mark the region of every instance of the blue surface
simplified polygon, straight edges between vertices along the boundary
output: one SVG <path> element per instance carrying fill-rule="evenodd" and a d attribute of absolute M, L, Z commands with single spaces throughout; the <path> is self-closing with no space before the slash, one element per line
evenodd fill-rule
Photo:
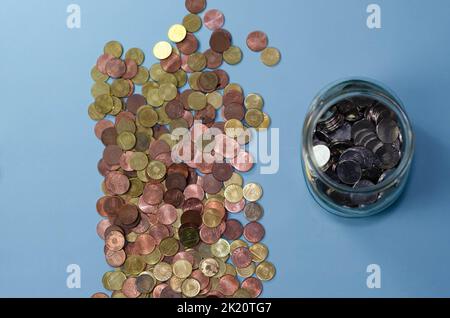
<path fill-rule="evenodd" d="M 226 28 L 232 32 L 236 44 L 243 48 L 246 59 L 237 67 L 226 67 L 234 81 L 240 83 L 247 92 L 260 92 L 266 100 L 266 110 L 273 118 L 273 127 L 281 128 L 281 162 L 279 174 L 270 175 L 249 174 L 246 180 L 259 181 L 264 187 L 265 224 L 267 228 L 266 243 L 271 249 L 270 260 L 277 265 L 277 279 L 265 285 L 265 297 L 311 297 L 450 296 L 450 236 L 449 225 L 450 135 L 448 95 L 450 84 L 450 18 L 450 2 L 445 0 L 424 1 L 414 0 L 376 1 L 382 8 L 382 30 L 369 30 L 366 26 L 368 1 L 299 0 L 260 1 L 210 1 L 208 7 L 221 9 L 226 17 Z M 101 289 L 101 276 L 108 268 L 103 258 L 102 243 L 94 231 L 99 218 L 95 211 L 95 203 L 100 194 L 101 179 L 95 167 L 103 149 L 93 134 L 94 123 L 87 117 L 87 107 L 91 101 L 89 72 L 106 41 L 117 38 L 126 48 L 141 47 L 147 54 L 147 67 L 155 62 L 150 53 L 154 43 L 165 38 L 168 27 L 181 20 L 185 13 L 182 1 L 133 1 L 124 6 L 124 1 L 77 1 L 82 10 L 82 28 L 71 30 L 66 27 L 66 6 L 72 2 L 58 0 L 24 1 L 3 0 L 0 12 L 0 57 L 2 109 L 0 131 L 0 240 L 0 296 L 83 297 Z M 373 218 L 358 220 L 342 219 L 323 212 L 308 193 L 300 167 L 300 131 L 310 101 L 323 86 L 337 79 L 355 75 L 377 79 L 393 89 L 405 104 L 417 134 L 416 158 L 409 186 L 401 200 L 388 212 Z M 254 29 L 263 29 L 269 34 L 271 44 L 282 50 L 283 62 L 272 70 L 261 65 L 257 55 L 245 47 L 245 36 Z M 366 286 L 366 266 L 374 262 L 382 267 L 382 289 L 370 291 Z M 82 270 L 82 289 L 66 288 L 66 265 L 79 264 Z M 200 37 L 205 41 L 209 32 L 203 30 Z"/>

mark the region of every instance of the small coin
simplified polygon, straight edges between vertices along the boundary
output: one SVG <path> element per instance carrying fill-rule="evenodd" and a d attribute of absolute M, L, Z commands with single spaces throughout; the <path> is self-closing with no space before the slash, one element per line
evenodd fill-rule
<path fill-rule="evenodd" d="M 269 47 L 269 48 L 264 49 L 261 53 L 261 60 L 266 66 L 270 66 L 271 67 L 276 65 L 280 62 L 281 58 L 281 54 L 279 50 L 278 49 Z"/>

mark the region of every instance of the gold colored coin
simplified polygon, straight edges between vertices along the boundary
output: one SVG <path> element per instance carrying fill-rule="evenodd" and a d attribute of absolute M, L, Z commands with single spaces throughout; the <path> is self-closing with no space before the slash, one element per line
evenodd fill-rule
<path fill-rule="evenodd" d="M 131 59 L 135 61 L 138 66 L 144 63 L 145 56 L 142 50 L 138 48 L 131 48 L 131 49 L 127 51 L 125 56 L 127 60 L 128 59 Z"/>
<path fill-rule="evenodd" d="M 104 114 L 108 114 L 113 108 L 113 103 L 114 103 L 113 99 L 110 95 L 104 94 L 103 95 L 99 95 L 95 100 L 95 107 L 98 112 Z"/>
<path fill-rule="evenodd" d="M 159 96 L 165 101 L 170 101 L 174 100 L 177 96 L 178 92 L 176 85 L 169 83 L 171 84 L 162 84 L 159 89 Z"/>
<path fill-rule="evenodd" d="M 257 129 L 259 131 L 263 131 L 268 129 L 271 123 L 271 120 L 269 116 L 265 113 L 263 113 L 264 118 L 263 121 Z"/>
<path fill-rule="evenodd" d="M 122 292 L 114 291 L 111 297 L 114 298 L 121 299 L 125 299 L 127 298 Z"/>
<path fill-rule="evenodd" d="M 182 291 L 182 285 L 185 279 L 183 279 L 173 275 L 170 279 L 169 282 L 169 284 L 172 290 L 178 293 L 181 293 Z"/>
<path fill-rule="evenodd" d="M 222 239 L 218 239 L 220 240 L 211 245 L 211 252 L 214 256 L 219 258 L 226 257 L 230 255 L 230 245 L 227 240 Z"/>
<path fill-rule="evenodd" d="M 273 264 L 265 261 L 259 264 L 256 269 L 256 275 L 259 279 L 263 281 L 267 281 L 272 280 L 275 275 L 276 271 L 276 270 Z"/>
<path fill-rule="evenodd" d="M 189 95 L 188 100 L 188 104 L 192 110 L 196 110 L 196 111 L 204 109 L 206 107 L 207 103 L 206 95 L 201 92 L 193 92 Z"/>
<path fill-rule="evenodd" d="M 136 125 L 134 121 L 129 119 L 123 119 L 116 124 L 116 130 L 118 134 L 122 133 L 123 132 L 130 132 L 134 134 L 136 131 Z"/>
<path fill-rule="evenodd" d="M 231 83 L 227 85 L 224 90 L 224 95 L 228 94 L 231 91 L 236 91 L 242 94 L 243 94 L 243 90 L 241 86 L 239 84 L 233 83 Z"/>
<path fill-rule="evenodd" d="M 184 279 L 188 278 L 191 275 L 192 271 L 192 265 L 189 261 L 185 260 L 177 260 L 173 265 L 173 274 L 179 278 Z"/>
<path fill-rule="evenodd" d="M 138 109 L 137 116 L 137 120 L 140 125 L 144 127 L 149 128 L 154 127 L 158 121 L 158 115 L 154 109 L 152 107 L 148 106 L 142 106 Z"/>
<path fill-rule="evenodd" d="M 148 82 L 149 77 L 149 73 L 147 69 L 145 67 L 141 66 L 138 67 L 138 72 L 134 78 L 131 80 L 137 85 L 143 85 Z"/>
<path fill-rule="evenodd" d="M 164 74 L 167 74 L 162 68 L 160 63 L 156 63 L 152 65 L 150 69 L 150 75 L 151 79 L 157 82 L 159 82 L 161 78 Z"/>
<path fill-rule="evenodd" d="M 159 247 L 156 247 L 152 253 L 143 256 L 143 260 L 149 265 L 155 265 L 161 261 L 162 257 Z"/>
<path fill-rule="evenodd" d="M 258 244 L 251 245 L 249 249 L 252 255 L 252 260 L 257 263 L 260 263 L 266 260 L 268 256 L 269 251 L 267 247 L 267 246 L 262 243 L 256 243 Z"/>
<path fill-rule="evenodd" d="M 172 53 L 173 49 L 170 43 L 169 43 L 165 41 L 161 41 L 157 43 L 156 44 L 153 49 L 153 53 L 154 55 L 157 59 L 162 60 L 168 58 Z"/>
<path fill-rule="evenodd" d="M 136 240 L 138 236 L 138 234 L 134 232 L 131 232 L 127 234 L 126 237 L 127 242 L 129 242 L 134 243 Z"/>
<path fill-rule="evenodd" d="M 198 81 L 200 77 L 202 74 L 202 72 L 192 72 L 188 79 L 189 87 L 190 85 L 191 89 L 198 91 L 200 90 L 200 88 L 198 84 Z"/>
<path fill-rule="evenodd" d="M 201 53 L 197 52 L 192 54 L 188 57 L 187 65 L 195 72 L 199 72 L 205 69 L 207 65 L 207 60 L 205 55 Z"/>
<path fill-rule="evenodd" d="M 203 259 L 200 263 L 199 268 L 203 274 L 207 277 L 212 277 L 216 275 L 219 271 L 219 266 L 218 261 L 212 258 L 205 258 L 207 259 Z"/>
<path fill-rule="evenodd" d="M 113 116 L 115 116 L 119 114 L 123 109 L 123 105 L 122 100 L 115 96 L 113 96 L 113 107 L 110 113 L 109 114 Z"/>
<path fill-rule="evenodd" d="M 182 25 L 178 24 L 174 24 L 176 25 L 171 26 L 168 32 L 168 38 L 173 42 L 178 43 L 182 41 L 186 38 L 187 32 L 186 28 Z"/>
<path fill-rule="evenodd" d="M 256 267 L 254 263 L 251 263 L 248 267 L 242 268 L 236 268 L 237 273 L 240 277 L 245 278 L 247 278 L 253 276 L 255 273 Z"/>
<path fill-rule="evenodd" d="M 113 55 L 115 58 L 119 58 L 122 56 L 123 52 L 123 48 L 121 44 L 117 41 L 111 41 L 107 43 L 104 48 L 104 53 Z"/>
<path fill-rule="evenodd" d="M 114 271 L 116 272 L 111 272 L 111 276 L 110 274 L 108 278 L 109 285 L 113 291 L 120 291 L 122 288 L 123 284 L 127 277 L 126 276 L 123 272 L 119 271 Z"/>
<path fill-rule="evenodd" d="M 241 175 L 235 172 L 234 172 L 229 180 L 225 182 L 224 183 L 225 188 L 229 186 L 230 185 L 237 185 L 241 187 L 243 186 L 243 179 Z"/>
<path fill-rule="evenodd" d="M 184 87 L 188 80 L 188 78 L 187 73 L 183 70 L 181 69 L 174 73 L 175 79 L 176 77 L 177 82 L 176 86 L 179 88 L 180 88 Z"/>
<path fill-rule="evenodd" d="M 245 289 L 239 288 L 232 297 L 238 299 L 247 299 L 252 298 L 249 292 Z"/>
<path fill-rule="evenodd" d="M 161 253 L 165 256 L 173 256 L 178 252 L 179 248 L 179 244 L 177 240 L 174 238 L 170 237 L 161 241 L 159 248 L 160 248 Z"/>
<path fill-rule="evenodd" d="M 165 110 L 166 105 L 163 105 L 163 106 L 157 109 L 156 110 L 156 111 L 158 115 L 159 121 L 158 119 L 158 124 L 163 125 L 167 125 L 169 124 L 171 120 L 168 116 Z"/>
<path fill-rule="evenodd" d="M 148 104 L 154 107 L 159 107 L 163 105 L 164 103 L 164 99 L 160 96 L 159 91 L 159 89 L 150 89 L 148 92 L 147 97 L 146 95 Z"/>
<path fill-rule="evenodd" d="M 222 221 L 223 217 L 219 210 L 209 208 L 204 211 L 204 213 L 202 217 L 203 222 L 207 227 L 211 228 L 215 228 L 219 226 Z"/>
<path fill-rule="evenodd" d="M 202 24 L 202 20 L 201 19 L 198 15 L 194 14 L 189 14 L 185 16 L 183 20 L 183 25 L 189 33 L 194 33 L 201 29 Z"/>
<path fill-rule="evenodd" d="M 122 98 L 127 96 L 129 94 L 131 87 L 130 89 L 130 85 L 128 81 L 123 79 L 116 79 L 112 82 L 111 87 L 111 92 L 114 96 Z"/>
<path fill-rule="evenodd" d="M 165 262 L 161 262 L 161 263 L 156 264 L 153 270 L 153 273 L 156 279 L 161 282 L 165 282 L 169 280 L 172 276 L 172 266 L 169 264 Z"/>
<path fill-rule="evenodd" d="M 153 180 L 162 180 L 166 174 L 167 170 L 165 165 L 162 162 L 158 161 L 152 161 L 148 164 L 147 169 L 147 173 L 149 177 Z"/>
<path fill-rule="evenodd" d="M 216 258 L 217 263 L 219 264 L 219 268 L 218 272 L 213 276 L 216 278 L 220 278 L 224 276 L 226 272 L 226 262 L 219 258 Z"/>
<path fill-rule="evenodd" d="M 241 62 L 242 58 L 242 52 L 240 48 L 235 46 L 231 46 L 228 50 L 223 53 L 223 58 L 225 62 L 231 65 L 235 65 Z"/>
<path fill-rule="evenodd" d="M 97 66 L 95 65 L 91 70 L 91 78 L 96 82 L 106 82 L 109 78 L 109 76 L 100 72 Z"/>
<path fill-rule="evenodd" d="M 263 112 L 257 109 L 250 109 L 246 112 L 245 117 L 245 119 L 248 125 L 255 128 L 259 127 L 263 122 L 264 118 L 264 116 Z"/>
<path fill-rule="evenodd" d="M 225 275 L 228 275 L 237 276 L 237 272 L 235 267 L 232 265 L 228 263 L 226 263 L 226 268 Z"/>
<path fill-rule="evenodd" d="M 265 49 L 261 52 L 261 61 L 267 66 L 273 66 L 277 65 L 280 61 L 281 57 L 281 54 L 279 50 L 275 48 L 270 47 Z"/>
<path fill-rule="evenodd" d="M 166 73 L 161 76 L 159 81 L 160 87 L 164 84 L 171 84 L 175 86 L 176 86 L 178 82 L 174 74 L 168 73 Z"/>
<path fill-rule="evenodd" d="M 261 199 L 262 195 L 263 195 L 263 191 L 260 185 L 255 183 L 250 183 L 246 185 L 243 190 L 243 194 L 245 199 L 250 202 L 255 202 Z"/>
<path fill-rule="evenodd" d="M 104 119 L 105 115 L 105 114 L 98 112 L 94 102 L 89 106 L 88 110 L 88 114 L 91 119 L 95 121 L 98 121 Z"/>
<path fill-rule="evenodd" d="M 144 269 L 146 265 L 143 259 L 139 256 L 130 255 L 126 260 L 124 266 L 124 272 L 130 275 L 137 275 L 141 273 Z"/>
<path fill-rule="evenodd" d="M 236 184 L 231 184 L 225 188 L 225 192 L 224 193 L 226 200 L 232 203 L 238 203 L 243 199 L 244 195 L 244 191 L 241 186 L 240 186 Z"/>
<path fill-rule="evenodd" d="M 141 171 L 145 169 L 146 169 L 147 166 L 149 161 L 148 157 L 145 153 L 141 152 L 134 152 L 130 159 L 130 166 L 133 170 L 137 171 Z"/>
<path fill-rule="evenodd" d="M 130 187 L 127 193 L 127 195 L 131 197 L 132 199 L 129 201 L 134 203 L 132 204 L 138 205 L 139 202 L 137 198 L 143 194 L 144 185 L 141 180 L 140 180 L 137 178 L 131 178 L 130 181 Z M 132 201 L 135 200 L 135 202 Z"/>
<path fill-rule="evenodd" d="M 217 91 L 210 93 L 207 94 L 207 103 L 212 106 L 216 109 L 218 109 L 223 106 L 223 96 Z"/>
<path fill-rule="evenodd" d="M 247 97 L 245 99 L 245 107 L 248 109 L 257 109 L 262 110 L 263 106 L 264 106 L 264 102 L 263 98 L 259 94 L 254 93 L 247 95 Z"/>
<path fill-rule="evenodd" d="M 198 281 L 192 278 L 189 278 L 182 282 L 181 290 L 184 296 L 191 298 L 196 297 L 200 292 L 201 285 L 200 284 Z"/>
<path fill-rule="evenodd" d="M 245 241 L 241 240 L 237 240 L 233 241 L 230 245 L 230 249 L 231 253 L 235 250 L 240 247 L 248 247 L 248 245 Z"/>
<path fill-rule="evenodd" d="M 236 119 L 233 119 L 226 121 L 224 126 L 225 132 L 226 135 L 231 138 L 236 138 L 242 135 L 244 131 L 244 127 L 241 121 Z"/>
<path fill-rule="evenodd" d="M 117 138 L 117 144 L 121 149 L 125 151 L 132 150 L 136 144 L 136 138 L 134 134 L 130 132 L 126 131 L 120 133 Z"/>

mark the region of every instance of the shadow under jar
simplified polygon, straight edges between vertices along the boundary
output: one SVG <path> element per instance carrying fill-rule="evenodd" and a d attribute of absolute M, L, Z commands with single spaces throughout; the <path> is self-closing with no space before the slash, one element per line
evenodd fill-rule
<path fill-rule="evenodd" d="M 302 165 L 309 190 L 317 202 L 329 212 L 346 217 L 364 217 L 376 214 L 386 209 L 398 199 L 406 185 L 414 154 L 414 134 L 409 120 L 399 99 L 391 92 L 380 84 L 365 79 L 348 79 L 333 84 L 323 89 L 313 101 L 303 127 Z"/>

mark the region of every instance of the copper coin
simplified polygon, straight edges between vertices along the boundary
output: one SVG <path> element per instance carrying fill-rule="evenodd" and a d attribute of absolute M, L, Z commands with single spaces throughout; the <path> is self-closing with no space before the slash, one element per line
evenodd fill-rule
<path fill-rule="evenodd" d="M 135 242 L 135 245 L 137 249 L 141 255 L 147 255 L 153 252 L 156 246 L 156 242 L 154 238 L 151 235 L 147 234 L 142 234 L 140 235 L 139 235 Z"/>
<path fill-rule="evenodd" d="M 231 47 L 232 40 L 231 39 L 231 34 L 227 31 L 223 29 L 218 29 L 213 32 L 210 39 L 210 45 L 211 49 L 218 53 L 223 53 Z"/>
<path fill-rule="evenodd" d="M 188 101 L 189 97 L 194 91 L 190 89 L 187 89 L 181 93 L 180 96 L 180 100 L 185 110 L 190 112 L 190 107 Z"/>
<path fill-rule="evenodd" d="M 181 67 L 182 62 L 181 60 L 181 56 L 174 52 L 166 59 L 160 61 L 160 64 L 163 70 L 168 73 L 176 73 Z"/>
<path fill-rule="evenodd" d="M 147 101 L 145 97 L 139 94 L 135 94 L 128 97 L 126 104 L 127 106 L 127 110 L 135 115 L 136 115 L 139 108 L 147 104 Z"/>
<path fill-rule="evenodd" d="M 212 173 L 215 179 L 216 179 L 223 182 L 227 181 L 232 177 L 234 170 L 230 163 L 217 163 L 217 162 L 213 164 L 213 168 Z"/>
<path fill-rule="evenodd" d="M 253 222 L 259 221 L 262 218 L 263 214 L 263 210 L 262 206 L 258 203 L 254 202 L 250 202 L 245 206 L 244 211 L 245 217 L 246 217 L 248 221 Z"/>
<path fill-rule="evenodd" d="M 132 229 L 133 232 L 137 234 L 143 234 L 148 231 L 148 230 L 150 226 L 150 222 L 146 214 L 142 213 L 140 215 L 140 221 L 138 225 Z"/>
<path fill-rule="evenodd" d="M 109 234 L 110 233 L 114 231 L 121 232 L 119 233 L 125 234 L 124 230 L 120 227 L 116 225 L 112 225 L 106 229 L 105 232 L 105 236 L 106 238 Z"/>
<path fill-rule="evenodd" d="M 130 225 L 134 223 L 138 220 L 139 216 L 139 212 L 136 206 L 130 204 L 126 204 L 121 207 L 118 211 L 118 216 L 120 223 L 126 225 Z"/>
<path fill-rule="evenodd" d="M 223 27 L 225 21 L 223 13 L 218 10 L 214 9 L 213 9 L 206 12 L 203 19 L 204 19 L 204 25 L 210 30 L 214 30 L 212 31 L 219 29 Z"/>
<path fill-rule="evenodd" d="M 161 140 L 157 140 L 153 142 L 152 142 L 149 148 L 149 155 L 151 159 L 155 160 L 158 155 L 162 153 L 166 153 L 171 151 L 170 147 L 165 141 Z"/>
<path fill-rule="evenodd" d="M 106 236 L 105 241 L 106 247 L 111 251 L 118 251 L 122 249 L 125 245 L 125 238 L 123 234 L 117 231 L 112 231 Z"/>
<path fill-rule="evenodd" d="M 161 242 L 163 240 L 168 237 L 169 237 L 170 233 L 168 228 L 164 225 L 160 224 L 157 224 L 149 228 L 149 234 L 154 238 L 157 245 L 159 245 Z"/>
<path fill-rule="evenodd" d="M 97 293 L 96 293 L 91 296 L 91 298 L 99 299 L 100 298 L 109 298 L 109 296 L 107 294 L 103 293 L 99 293 L 101 292 Z"/>
<path fill-rule="evenodd" d="M 105 239 L 105 232 L 108 227 L 112 225 L 111 224 L 110 220 L 106 219 L 102 219 L 97 225 L 96 230 L 99 237 L 103 240 Z"/>
<path fill-rule="evenodd" d="M 234 158 L 237 156 L 241 148 L 237 141 L 223 134 L 221 135 L 216 136 L 214 149 L 215 153 L 219 154 L 229 159 Z"/>
<path fill-rule="evenodd" d="M 108 250 L 105 254 L 105 258 L 107 263 L 112 267 L 116 268 L 120 267 L 125 263 L 127 255 L 126 254 L 124 250 L 123 249 L 118 251 L 114 251 Z"/>
<path fill-rule="evenodd" d="M 123 153 L 120 159 L 120 166 L 123 170 L 127 172 L 131 172 L 134 171 L 130 164 L 131 157 L 135 154 L 134 153 L 133 151 L 128 151 L 124 153 Z"/>
<path fill-rule="evenodd" d="M 224 233 L 223 234 L 226 239 L 232 241 L 239 239 L 242 236 L 244 229 L 243 225 L 237 220 L 231 219 L 226 221 L 226 228 Z"/>
<path fill-rule="evenodd" d="M 166 225 L 170 225 L 174 223 L 176 221 L 177 217 L 177 212 L 175 207 L 169 204 L 163 204 L 158 210 L 158 221 L 162 224 Z"/>
<path fill-rule="evenodd" d="M 120 59 L 116 58 L 109 60 L 106 66 L 106 71 L 108 75 L 112 78 L 119 78 L 123 76 L 125 74 L 126 70 L 126 66 L 125 62 Z"/>
<path fill-rule="evenodd" d="M 181 101 L 175 100 L 168 102 L 168 104 L 166 106 L 165 110 L 168 117 L 173 120 L 181 118 L 183 118 L 185 111 Z"/>
<path fill-rule="evenodd" d="M 96 137 L 99 139 L 101 139 L 101 137 L 105 129 L 109 128 L 114 127 L 114 125 L 111 121 L 103 119 L 97 122 L 94 129 Z"/>
<path fill-rule="evenodd" d="M 147 184 L 147 185 L 144 189 L 143 195 L 143 199 L 147 204 L 152 205 L 157 205 L 161 203 L 163 199 L 163 195 L 164 193 L 163 189 L 159 186 L 155 184 Z"/>
<path fill-rule="evenodd" d="M 240 151 L 236 157 L 230 160 L 231 165 L 237 170 L 241 172 L 247 172 L 251 170 L 253 168 L 254 164 L 254 160 L 253 156 L 249 153 L 245 151 Z"/>
<path fill-rule="evenodd" d="M 101 198 L 97 201 L 97 205 L 96 205 L 98 213 L 102 216 L 114 216 L 116 215 L 118 210 L 125 204 L 122 198 L 115 196 L 106 196 Z"/>
<path fill-rule="evenodd" d="M 103 158 L 107 164 L 112 165 L 118 165 L 120 162 L 120 158 L 123 152 L 121 148 L 119 146 L 115 145 L 109 145 L 108 147 L 107 145 L 103 153 Z"/>
<path fill-rule="evenodd" d="M 204 52 L 204 54 L 207 60 L 207 67 L 210 69 L 216 69 L 220 67 L 222 65 L 223 61 L 223 55 L 212 50 L 213 49 L 208 49 L 208 50 Z"/>
<path fill-rule="evenodd" d="M 204 124 L 207 125 L 212 125 L 216 117 L 216 110 L 213 106 L 209 105 L 207 105 L 205 109 L 196 112 L 195 116 L 195 120 L 200 121 Z"/>
<path fill-rule="evenodd" d="M 157 212 L 158 206 L 154 205 L 150 205 L 147 203 L 145 201 L 143 196 L 142 195 L 139 199 L 138 206 L 141 211 L 146 214 L 156 214 Z"/>
<path fill-rule="evenodd" d="M 113 55 L 109 54 L 102 54 L 98 59 L 96 64 L 99 71 L 103 74 L 107 74 L 106 67 L 109 61 L 113 60 L 115 58 Z"/>
<path fill-rule="evenodd" d="M 141 294 L 137 289 L 136 282 L 136 278 L 131 277 L 129 278 L 128 278 L 124 281 L 122 289 L 122 292 L 126 297 L 131 298 L 138 298 Z"/>
<path fill-rule="evenodd" d="M 126 71 L 124 75 L 122 77 L 125 79 L 132 79 L 137 75 L 138 71 L 138 66 L 136 62 L 132 59 L 126 59 L 125 62 L 126 67 Z"/>
<path fill-rule="evenodd" d="M 219 84 L 218 89 L 224 89 L 229 83 L 230 79 L 228 74 L 226 71 L 219 69 L 218 70 L 214 70 L 219 79 Z"/>
<path fill-rule="evenodd" d="M 259 52 L 264 50 L 268 45 L 268 38 L 266 34 L 264 32 L 260 31 L 254 31 L 249 34 L 247 38 L 247 45 L 249 49 L 255 52 Z"/>
<path fill-rule="evenodd" d="M 234 295 L 239 288 L 240 284 L 236 277 L 235 277 L 231 275 L 226 275 L 222 277 L 221 277 L 219 281 L 219 284 L 218 289 L 222 294 L 226 296 L 230 296 Z"/>
<path fill-rule="evenodd" d="M 164 283 L 162 284 L 160 284 L 155 287 L 152 294 L 153 298 L 161 298 L 161 294 L 162 290 L 164 290 L 167 286 L 168 288 L 168 284 Z"/>
<path fill-rule="evenodd" d="M 119 172 L 111 172 L 106 176 L 105 181 L 105 187 L 113 194 L 120 195 L 124 194 L 129 190 L 130 186 L 130 182 L 127 176 Z"/>
<path fill-rule="evenodd" d="M 202 200 L 204 199 L 205 193 L 202 187 L 197 184 L 191 184 L 185 188 L 184 192 L 184 196 L 186 199 L 195 198 Z"/>
<path fill-rule="evenodd" d="M 186 59 L 186 63 L 190 55 L 194 53 L 198 50 L 199 44 L 198 39 L 191 33 L 187 33 L 187 34 L 184 40 L 178 43 L 177 42 L 177 47 L 180 52 L 185 55 L 184 59 L 182 56 L 181 64 L 183 64 L 184 60 L 185 59 Z"/>
<path fill-rule="evenodd" d="M 184 72 L 189 73 L 193 73 L 193 71 L 188 64 L 189 56 L 190 55 L 185 55 L 184 53 L 181 57 L 182 65 L 181 67 Z"/>
<path fill-rule="evenodd" d="M 243 106 L 241 104 L 233 103 L 234 104 L 230 104 L 224 107 L 224 116 L 226 120 L 236 119 L 237 120 L 242 121 L 245 115 L 245 110 Z"/>
<path fill-rule="evenodd" d="M 203 11 L 206 7 L 206 0 L 186 0 L 185 2 L 185 6 L 186 8 L 190 13 L 197 14 Z"/>
<path fill-rule="evenodd" d="M 202 223 L 202 217 L 201 212 L 193 210 L 189 211 L 185 211 L 182 215 L 181 218 L 181 224 L 190 224 L 196 227 L 197 229 Z"/>
<path fill-rule="evenodd" d="M 165 202 L 172 205 L 176 208 L 181 208 L 182 205 L 185 199 L 185 197 L 182 191 L 177 189 L 171 189 L 164 193 L 164 202 Z"/>
<path fill-rule="evenodd" d="M 232 252 L 231 257 L 232 260 L 236 267 L 241 268 L 245 268 L 251 265 L 252 261 L 252 256 L 250 250 L 246 247 L 239 247 Z"/>
<path fill-rule="evenodd" d="M 232 203 L 227 200 L 224 202 L 226 210 L 231 213 L 238 213 L 242 211 L 246 205 L 245 199 L 243 199 L 236 203 Z"/>
<path fill-rule="evenodd" d="M 173 299 L 182 298 L 181 293 L 180 293 L 173 291 L 171 287 L 169 286 L 165 288 L 161 291 L 161 293 L 160 298 L 167 299 Z"/>
<path fill-rule="evenodd" d="M 257 298 L 261 295 L 263 287 L 262 282 L 258 279 L 254 277 L 249 277 L 244 280 L 241 287 L 249 292 L 252 298 Z"/>
<path fill-rule="evenodd" d="M 194 119 L 192 113 L 189 111 L 185 111 L 183 115 L 183 119 L 187 122 L 189 127 L 192 127 L 194 122 Z"/>
<path fill-rule="evenodd" d="M 201 270 L 197 269 L 192 272 L 191 277 L 197 280 L 200 284 L 200 289 L 202 290 L 208 287 L 209 283 L 210 283 L 210 279 L 201 272 Z"/>
<path fill-rule="evenodd" d="M 106 128 L 102 133 L 101 139 L 102 143 L 106 146 L 115 145 L 117 145 L 117 138 L 118 136 L 117 131 L 114 126 L 109 128 Z"/>
<path fill-rule="evenodd" d="M 183 192 L 187 185 L 187 182 L 186 177 L 179 173 L 175 173 L 168 175 L 168 176 L 166 180 L 166 186 L 168 190 L 175 189 L 177 189 Z"/>
<path fill-rule="evenodd" d="M 227 106 L 232 104 L 236 104 L 243 105 L 244 101 L 244 95 L 240 92 L 236 90 L 229 90 L 223 97 L 223 102 L 224 106 Z"/>
<path fill-rule="evenodd" d="M 198 211 L 201 213 L 203 212 L 204 206 L 202 202 L 202 200 L 200 200 L 197 198 L 188 198 L 190 199 L 186 199 L 182 206 L 183 211 L 192 211 L 190 210 Z"/>
<path fill-rule="evenodd" d="M 256 222 L 249 222 L 244 228 L 244 236 L 246 240 L 252 243 L 257 243 L 261 241 L 264 237 L 265 233 L 265 229 L 264 228 L 260 223 Z"/>
<path fill-rule="evenodd" d="M 105 161 L 102 159 L 100 159 L 97 165 L 98 170 L 100 174 L 104 177 L 110 172 L 112 171 L 112 166 L 107 165 Z"/>
<path fill-rule="evenodd" d="M 182 163 L 178 163 L 172 165 L 168 168 L 167 173 L 169 175 L 177 173 L 177 174 L 181 174 L 184 178 L 188 178 L 189 174 L 189 168 L 186 164 Z"/>
<path fill-rule="evenodd" d="M 190 264 L 194 266 L 195 260 L 194 261 L 194 256 L 190 253 L 186 251 L 181 251 L 176 254 L 173 259 L 173 263 L 174 263 L 180 260 L 185 260 L 189 262 Z"/>
<path fill-rule="evenodd" d="M 220 229 L 218 228 L 209 228 L 206 226 L 202 226 L 199 233 L 201 240 L 205 243 L 210 245 L 215 243 L 218 242 L 221 237 L 222 234 Z"/>
<path fill-rule="evenodd" d="M 208 174 L 203 177 L 203 188 L 206 193 L 211 194 L 217 194 L 221 190 L 223 186 L 223 182 L 222 182 L 218 180 L 211 174 Z"/>

